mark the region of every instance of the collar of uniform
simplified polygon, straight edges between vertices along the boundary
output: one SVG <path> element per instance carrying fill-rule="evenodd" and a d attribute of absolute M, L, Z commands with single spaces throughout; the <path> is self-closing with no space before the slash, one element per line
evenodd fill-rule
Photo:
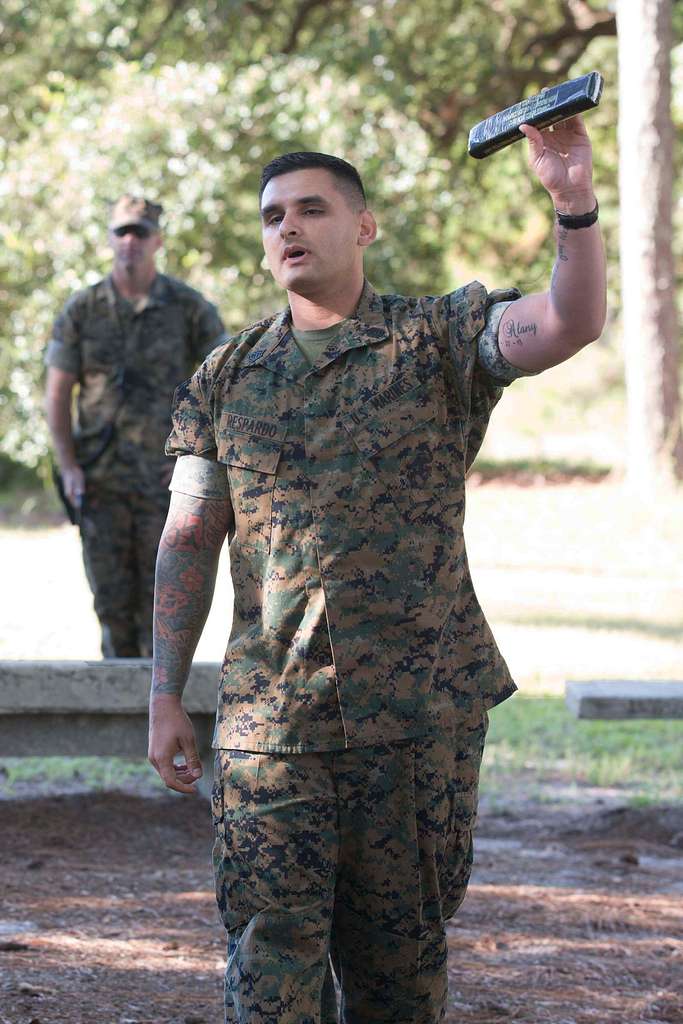
<path fill-rule="evenodd" d="M 317 372 L 350 350 L 369 346 L 385 340 L 389 334 L 382 301 L 370 283 L 366 279 L 357 308 L 344 324 L 340 333 L 320 355 L 310 368 L 310 372 Z"/>
<path fill-rule="evenodd" d="M 276 317 L 246 358 L 246 365 L 260 364 L 294 381 L 304 375 L 321 369 L 351 349 L 367 346 L 385 340 L 389 333 L 386 323 L 381 299 L 366 279 L 356 311 L 347 319 L 339 335 L 321 354 L 310 368 L 291 334 L 291 311 L 288 307 Z"/>
<path fill-rule="evenodd" d="M 245 358 L 244 362 L 246 366 L 262 365 L 274 372 L 292 380 L 298 379 L 302 373 L 302 363 L 306 363 L 305 358 L 298 348 L 291 333 L 291 318 L 289 308 L 277 315 Z"/>
<path fill-rule="evenodd" d="M 155 277 L 152 282 L 148 297 L 147 308 L 152 306 L 163 305 L 169 302 L 171 298 L 171 289 L 170 284 L 166 276 L 157 272 Z"/>
<path fill-rule="evenodd" d="M 143 309 L 149 309 L 150 307 L 163 305 L 170 301 L 170 286 L 168 280 L 164 275 L 157 272 L 153 280 Z M 102 282 L 107 299 L 110 305 L 116 306 L 117 302 L 123 304 L 123 306 L 133 308 L 132 303 L 121 295 L 116 288 L 111 273 Z"/>
<path fill-rule="evenodd" d="M 108 274 L 104 279 L 95 286 L 98 290 L 101 288 L 110 306 L 114 306 L 119 296 L 114 284 L 112 275 Z"/>

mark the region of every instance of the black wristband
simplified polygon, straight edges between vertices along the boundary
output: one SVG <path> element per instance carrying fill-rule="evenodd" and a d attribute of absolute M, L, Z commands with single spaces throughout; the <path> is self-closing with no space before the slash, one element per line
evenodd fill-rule
<path fill-rule="evenodd" d="M 590 226 L 598 220 L 599 210 L 599 206 L 596 199 L 596 204 L 593 210 L 585 214 L 576 216 L 561 213 L 555 209 L 557 221 L 560 227 L 571 230 L 585 228 Z"/>

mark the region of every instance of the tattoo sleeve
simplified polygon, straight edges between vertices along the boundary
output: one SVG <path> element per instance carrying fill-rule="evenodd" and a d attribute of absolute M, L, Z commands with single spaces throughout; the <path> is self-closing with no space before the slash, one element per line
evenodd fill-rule
<path fill-rule="evenodd" d="M 220 551 L 232 521 L 232 512 L 229 501 L 197 498 L 174 492 L 167 520 L 159 545 L 156 569 L 154 624 L 154 648 L 152 692 L 182 694 L 189 672 L 193 656 L 211 606 Z"/>

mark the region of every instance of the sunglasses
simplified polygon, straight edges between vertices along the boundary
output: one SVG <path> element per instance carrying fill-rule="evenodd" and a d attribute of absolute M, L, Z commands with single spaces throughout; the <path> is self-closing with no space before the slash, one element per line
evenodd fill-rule
<path fill-rule="evenodd" d="M 119 237 L 123 237 L 128 234 L 132 234 L 137 238 L 142 239 L 150 237 L 152 232 L 148 227 L 138 224 L 132 224 L 128 225 L 124 225 L 113 229 L 113 234 Z"/>

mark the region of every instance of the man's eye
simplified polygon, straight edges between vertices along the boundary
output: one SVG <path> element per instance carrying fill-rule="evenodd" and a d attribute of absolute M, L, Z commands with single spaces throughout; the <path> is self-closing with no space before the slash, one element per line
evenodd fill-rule
<path fill-rule="evenodd" d="M 318 214 L 323 212 L 321 209 L 317 208 L 309 208 L 304 211 L 306 215 L 307 214 Z"/>

